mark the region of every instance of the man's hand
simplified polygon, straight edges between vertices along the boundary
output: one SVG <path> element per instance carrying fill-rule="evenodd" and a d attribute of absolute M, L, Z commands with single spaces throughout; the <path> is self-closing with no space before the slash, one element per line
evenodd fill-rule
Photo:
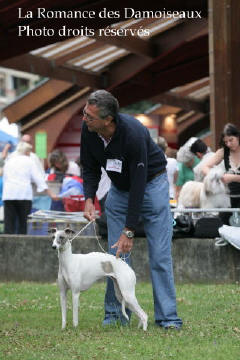
<path fill-rule="evenodd" d="M 125 234 L 121 234 L 120 238 L 118 240 L 112 247 L 113 248 L 117 248 L 117 250 L 116 257 L 119 258 L 120 254 L 123 253 L 127 253 L 131 251 L 133 244 L 133 239 L 128 238 Z"/>
<path fill-rule="evenodd" d="M 96 217 L 95 208 L 93 201 L 93 200 L 89 198 L 85 201 L 84 216 L 86 219 L 90 221 L 95 220 Z"/>

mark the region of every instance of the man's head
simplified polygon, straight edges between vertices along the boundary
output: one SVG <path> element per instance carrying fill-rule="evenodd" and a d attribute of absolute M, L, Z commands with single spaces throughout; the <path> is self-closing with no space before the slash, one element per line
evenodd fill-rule
<path fill-rule="evenodd" d="M 31 144 L 32 144 L 32 139 L 31 135 L 27 134 L 25 134 L 21 137 L 21 141 L 24 142 Z"/>
<path fill-rule="evenodd" d="M 164 137 L 159 136 L 158 139 L 157 143 L 158 145 L 163 151 L 165 153 L 168 146 L 168 144 Z"/>
<path fill-rule="evenodd" d="M 30 155 L 30 153 L 32 149 L 32 145 L 28 143 L 25 141 L 20 141 L 17 146 L 16 149 L 17 153 L 21 155 Z"/>
<path fill-rule="evenodd" d="M 98 90 L 92 93 L 91 93 L 88 99 L 85 107 L 83 111 L 83 118 L 90 132 L 91 131 L 95 131 L 97 132 L 109 126 L 110 123 L 114 121 L 116 117 L 119 110 L 119 105 L 117 99 L 110 93 L 104 90 Z"/>
<path fill-rule="evenodd" d="M 200 160 L 207 152 L 208 148 L 206 144 L 200 139 L 198 139 L 191 145 L 190 150 L 193 154 L 195 154 Z"/>

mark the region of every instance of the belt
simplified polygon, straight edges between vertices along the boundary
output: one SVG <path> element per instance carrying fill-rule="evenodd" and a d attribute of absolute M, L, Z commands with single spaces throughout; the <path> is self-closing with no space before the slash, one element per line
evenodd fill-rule
<path fill-rule="evenodd" d="M 165 168 L 161 170 L 155 174 L 150 177 L 148 181 L 150 181 L 157 177 L 166 172 L 166 168 Z"/>

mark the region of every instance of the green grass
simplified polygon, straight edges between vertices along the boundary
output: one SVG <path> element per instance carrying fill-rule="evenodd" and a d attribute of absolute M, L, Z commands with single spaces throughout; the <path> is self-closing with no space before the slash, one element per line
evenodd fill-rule
<path fill-rule="evenodd" d="M 81 294 L 80 301 L 79 325 L 77 329 L 72 328 L 71 296 L 68 297 L 68 324 L 66 330 L 61 331 L 61 318 L 57 284 L 21 283 L 0 283 L 0 360 L 42 360 L 101 359 L 118 360 L 153 360 L 157 359 L 196 360 L 202 359 L 235 360 L 240 359 L 240 289 L 238 284 L 226 285 L 177 285 L 178 311 L 183 320 L 184 324 L 182 331 L 166 331 L 154 325 L 151 285 L 147 283 L 137 283 L 137 296 L 140 303 L 149 316 L 149 325 L 147 333 L 137 328 L 137 318 L 133 315 L 130 327 L 113 326 L 109 328 L 102 328 L 104 291 L 106 285 L 100 282 L 86 292 Z"/>

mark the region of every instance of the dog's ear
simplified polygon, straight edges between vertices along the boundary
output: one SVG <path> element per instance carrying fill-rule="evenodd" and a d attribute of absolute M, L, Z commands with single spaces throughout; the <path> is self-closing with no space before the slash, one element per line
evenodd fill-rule
<path fill-rule="evenodd" d="M 48 231 L 48 233 L 52 234 L 57 232 L 57 229 L 55 228 L 50 228 Z"/>
<path fill-rule="evenodd" d="M 67 228 L 64 230 L 67 235 L 74 234 L 75 234 L 75 231 L 69 228 Z"/>

